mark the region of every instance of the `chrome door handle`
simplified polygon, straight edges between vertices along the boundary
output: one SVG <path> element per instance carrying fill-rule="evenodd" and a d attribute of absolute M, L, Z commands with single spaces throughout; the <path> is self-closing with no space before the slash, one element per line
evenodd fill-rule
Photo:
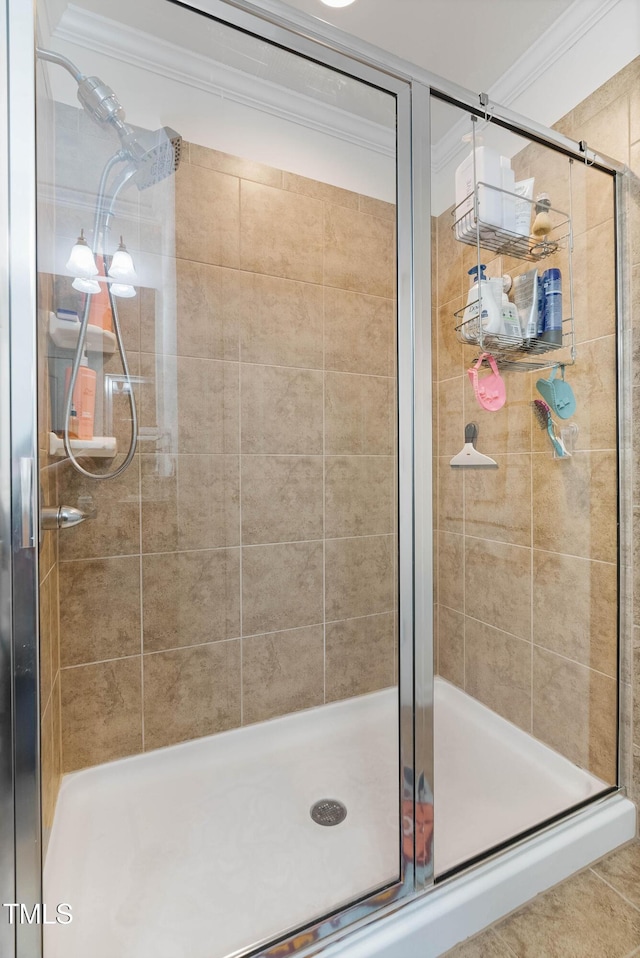
<path fill-rule="evenodd" d="M 20 462 L 21 515 L 21 547 L 25 549 L 35 547 L 35 513 L 34 490 L 34 462 L 33 458 L 21 457 Z"/>

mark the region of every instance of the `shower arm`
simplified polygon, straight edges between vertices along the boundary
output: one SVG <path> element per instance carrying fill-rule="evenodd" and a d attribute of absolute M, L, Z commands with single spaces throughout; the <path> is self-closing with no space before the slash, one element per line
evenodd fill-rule
<path fill-rule="evenodd" d="M 118 468 L 111 472 L 100 474 L 93 473 L 86 469 L 79 463 L 72 450 L 69 432 L 69 424 L 74 393 L 79 369 L 83 356 L 91 304 L 90 293 L 86 296 L 76 349 L 65 403 L 63 440 L 65 451 L 73 466 L 81 475 L 99 481 L 114 479 L 123 473 L 131 463 L 136 449 L 138 438 L 138 426 L 137 411 L 132 381 L 122 335 L 115 298 L 108 283 L 108 292 L 116 339 L 126 381 L 131 412 L 131 443 L 124 461 Z M 101 176 L 96 203 L 93 245 L 95 254 L 104 249 L 104 239 L 114 213 L 115 203 L 120 192 L 135 173 L 135 168 L 124 170 L 116 179 L 108 207 L 105 213 L 105 202 L 108 177 L 117 163 L 125 161 L 127 157 L 118 151 L 106 163 Z M 102 251 L 106 270 L 106 260 Z"/>
<path fill-rule="evenodd" d="M 66 57 L 53 51 L 38 47 L 36 47 L 36 54 L 38 58 L 54 63 L 61 66 L 69 72 L 78 85 L 86 76 Z"/>

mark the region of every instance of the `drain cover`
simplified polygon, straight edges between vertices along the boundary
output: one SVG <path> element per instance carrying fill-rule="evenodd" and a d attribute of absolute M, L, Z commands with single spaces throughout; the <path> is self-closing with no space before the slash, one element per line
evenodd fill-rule
<path fill-rule="evenodd" d="M 324 826 L 332 826 L 340 824 L 347 817 L 347 810 L 344 804 L 337 800 L 331 799 L 322 799 L 313 804 L 310 810 L 311 818 L 318 824 Z"/>

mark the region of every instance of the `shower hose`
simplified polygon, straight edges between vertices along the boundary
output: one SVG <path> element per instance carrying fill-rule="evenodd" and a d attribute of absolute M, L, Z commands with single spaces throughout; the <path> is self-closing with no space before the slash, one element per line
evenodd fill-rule
<path fill-rule="evenodd" d="M 120 325 L 117 306 L 110 284 L 107 284 L 109 300 L 117 346 L 122 364 L 128 395 L 131 413 L 131 442 L 125 459 L 114 471 L 102 473 L 92 473 L 81 465 L 73 452 L 69 431 L 69 425 L 73 396 L 84 351 L 90 312 L 91 300 L 90 294 L 86 294 L 80 329 L 64 408 L 64 449 L 74 468 L 83 476 L 99 481 L 114 479 L 121 475 L 130 464 L 135 453 L 138 437 L 138 420 L 134 391 Z M 105 240 L 114 212 L 115 202 L 121 190 L 136 171 L 130 167 L 126 169 L 116 177 L 108 207 L 105 211 L 107 183 L 110 173 L 118 163 L 126 162 L 127 158 L 125 154 L 119 151 L 108 160 L 102 172 L 96 203 L 94 229 L 93 252 L 97 254 L 105 248 Z M 107 255 L 103 253 L 106 274 L 108 274 Z"/>

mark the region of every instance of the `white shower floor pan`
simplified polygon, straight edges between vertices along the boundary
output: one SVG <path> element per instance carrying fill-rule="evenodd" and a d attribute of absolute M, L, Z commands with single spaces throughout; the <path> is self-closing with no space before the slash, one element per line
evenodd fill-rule
<path fill-rule="evenodd" d="M 45 926 L 45 958 L 218 958 L 301 925 L 395 878 L 398 866 L 397 707 L 395 690 L 387 690 L 70 774 L 63 780 L 47 856 L 44 899 L 52 912 L 61 901 L 73 906 L 73 923 Z M 438 875 L 603 790 L 605 785 L 441 679 L 435 681 L 435 868 Z M 337 827 L 321 827 L 310 820 L 309 809 L 316 800 L 337 797 L 348 807 L 347 819 Z"/>

